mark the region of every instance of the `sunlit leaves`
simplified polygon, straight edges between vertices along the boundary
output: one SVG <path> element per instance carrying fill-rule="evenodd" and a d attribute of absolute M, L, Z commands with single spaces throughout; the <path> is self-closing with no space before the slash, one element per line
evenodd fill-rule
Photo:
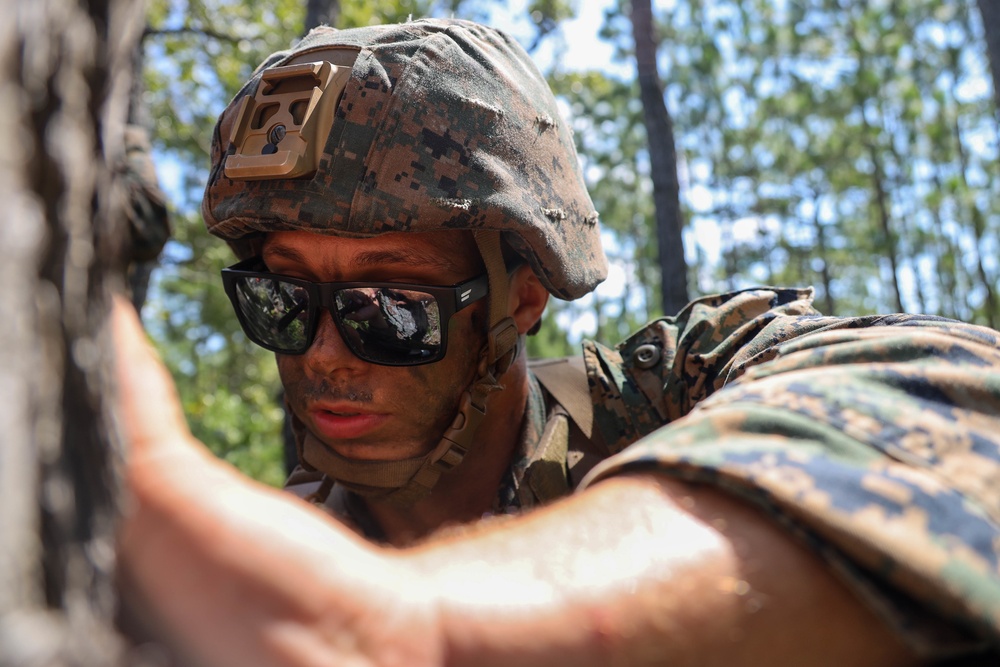
<path fill-rule="evenodd" d="M 198 209 L 208 170 L 208 150 L 216 118 L 262 60 L 272 52 L 286 48 L 303 35 L 305 0 L 151 0 L 144 40 L 144 92 L 138 121 L 148 124 L 153 133 L 160 177 L 172 201 L 174 236 L 164 254 L 144 313 L 146 323 L 175 379 L 193 432 L 216 453 L 258 478 L 274 484 L 282 482 L 281 412 L 276 401 L 280 388 L 273 356 L 245 340 L 222 288 L 219 271 L 235 259 L 225 244 L 207 234 Z M 338 27 L 360 26 L 451 14 L 482 20 L 496 3 L 492 0 L 399 0 L 376 3 L 342 1 Z M 571 2 L 539 2 L 532 6 L 542 19 L 561 20 L 573 11 Z M 565 350 L 556 329 L 548 349 Z"/>
<path fill-rule="evenodd" d="M 991 323 L 989 299 L 1000 274 L 990 240 L 998 238 L 996 124 L 973 4 L 922 0 L 864 3 L 691 0 L 664 4 L 662 66 L 678 141 L 689 167 L 686 202 L 705 249 L 697 255 L 715 261 L 713 272 L 699 271 L 698 288 L 707 292 L 761 281 L 817 284 L 823 298 L 830 292 L 839 313 L 895 309 L 894 283 L 899 281 L 903 306 Z M 605 33 L 628 45 L 619 16 L 610 16 Z M 883 209 L 888 216 L 888 232 L 882 229 Z"/>
<path fill-rule="evenodd" d="M 988 300 L 1000 276 L 1000 150 L 981 26 L 972 0 L 880 0 L 871 2 L 742 0 L 680 0 L 655 3 L 661 38 L 660 70 L 675 128 L 694 292 L 707 293 L 764 283 L 816 284 L 821 309 L 847 315 L 895 308 L 887 257 L 893 252 L 904 307 L 986 323 L 1000 321 L 1000 311 Z M 220 453 L 247 466 L 278 459 L 274 396 L 279 390 L 272 359 L 243 340 L 218 281 L 218 270 L 233 259 L 225 246 L 205 234 L 197 209 L 207 169 L 206 149 L 216 117 L 262 57 L 301 36 L 304 1 L 152 0 L 145 43 L 148 120 L 155 132 L 157 157 L 179 216 L 147 320 L 176 376 L 195 431 Z M 555 304 L 547 316 L 547 330 L 529 344 L 534 354 L 568 353 L 562 331 L 596 331 L 596 337 L 611 344 L 654 313 L 659 301 L 648 152 L 635 83 L 599 62 L 577 72 L 556 57 L 550 79 L 573 128 L 586 179 L 602 221 L 617 288 L 574 304 Z M 483 19 L 505 7 L 497 0 L 397 0 L 383 3 L 341 2 L 341 28 L 438 14 Z M 565 40 L 594 39 L 591 35 L 560 34 L 559 26 L 583 6 L 580 0 L 528 0 L 523 7 L 536 35 Z M 615 44 L 620 64 L 633 60 L 627 0 L 609 0 L 601 37 Z M 882 233 L 875 174 L 881 174 L 890 233 Z"/>

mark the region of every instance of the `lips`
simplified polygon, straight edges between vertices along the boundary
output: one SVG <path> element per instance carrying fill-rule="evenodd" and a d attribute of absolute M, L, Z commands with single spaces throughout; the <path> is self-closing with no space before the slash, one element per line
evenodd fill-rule
<path fill-rule="evenodd" d="M 309 412 L 316 434 L 330 440 L 348 440 L 360 438 L 372 432 L 388 419 L 389 415 L 385 414 L 362 411 L 355 406 L 345 405 L 317 405 L 310 408 Z"/>

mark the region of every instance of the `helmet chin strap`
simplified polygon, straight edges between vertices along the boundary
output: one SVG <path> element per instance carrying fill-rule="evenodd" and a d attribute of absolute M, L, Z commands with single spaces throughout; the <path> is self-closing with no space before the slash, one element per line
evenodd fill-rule
<path fill-rule="evenodd" d="M 472 448 L 482 443 L 482 439 L 476 440 L 477 431 L 486 415 L 488 398 L 493 392 L 503 389 L 498 380 L 514 361 L 518 352 L 519 335 L 514 320 L 507 315 L 508 276 L 500 248 L 500 233 L 496 231 L 476 231 L 475 239 L 485 264 L 489 283 L 489 329 L 487 343 L 481 351 L 476 377 L 461 397 L 456 416 L 436 447 L 427 455 L 396 461 L 377 461 L 349 459 L 338 455 L 307 430 L 298 419 L 293 419 L 300 450 L 299 458 L 306 466 L 322 471 L 348 489 L 368 498 L 386 500 L 398 506 L 409 506 L 429 494 L 443 474 L 457 467 Z"/>

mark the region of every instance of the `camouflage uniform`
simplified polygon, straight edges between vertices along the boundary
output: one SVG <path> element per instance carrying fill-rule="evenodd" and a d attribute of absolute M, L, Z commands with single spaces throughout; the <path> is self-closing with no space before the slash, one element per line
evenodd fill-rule
<path fill-rule="evenodd" d="M 645 471 L 706 483 L 753 503 L 809 547 L 919 653 L 936 659 L 977 654 L 995 663 L 1000 635 L 1000 333 L 935 318 L 904 315 L 840 319 L 821 316 L 811 308 L 811 291 L 760 289 L 698 300 L 675 317 L 652 322 L 615 349 L 588 342 L 583 348 L 593 414 L 589 426 L 569 421 L 565 407 L 532 381 L 519 450 L 495 498 L 494 513 L 512 513 L 616 474 Z M 222 115 L 213 143 L 213 164 L 203 208 L 209 230 L 226 239 L 242 258 L 258 253 L 263 235 L 281 229 L 369 238 L 388 231 L 466 230 L 498 236 L 528 263 L 551 294 L 572 299 L 591 291 L 606 273 L 597 220 L 580 174 L 568 128 L 560 122 L 552 94 L 524 51 L 503 34 L 468 22 L 435 20 L 347 31 L 317 30 L 291 51 L 271 57 Z M 311 129 L 314 153 L 300 152 L 277 132 L 273 144 L 255 145 L 247 127 L 271 135 L 268 97 L 282 82 L 264 79 L 278 67 L 300 79 L 319 76 L 322 59 L 349 71 L 327 128 Z M 373 537 L 379 536 L 357 497 L 325 482 L 318 497 Z M 493 351 L 471 390 L 487 394 L 504 369 Z M 490 317 L 505 306 L 506 286 L 490 274 Z M 303 156 L 304 171 L 280 171 L 296 155 Z M 488 269 L 492 253 L 479 246 Z M 468 447 L 486 439 L 469 437 Z"/>
<path fill-rule="evenodd" d="M 754 504 L 809 547 L 919 654 L 938 659 L 969 654 L 995 660 L 1000 634 L 1000 334 L 988 329 L 927 316 L 898 315 L 849 318 L 824 317 L 811 308 L 812 290 L 762 288 L 696 300 L 677 316 L 652 322 L 614 349 L 587 340 L 583 354 L 594 408 L 594 439 L 583 444 L 566 426 L 564 409 L 532 380 L 520 446 L 495 500 L 495 513 L 514 513 L 620 473 L 655 472 L 711 485 Z M 377 528 L 364 513 L 363 504 L 335 492 L 329 505 L 377 539 Z"/>
<path fill-rule="evenodd" d="M 584 347 L 595 407 L 595 425 L 615 455 L 593 470 L 583 486 L 616 474 L 648 470 L 709 484 L 751 502 L 808 545 L 921 655 L 938 658 L 987 649 L 996 660 L 1000 634 L 1000 334 L 988 329 L 927 316 L 894 315 L 851 318 L 823 317 L 811 308 L 811 291 L 758 289 L 695 301 L 677 316 L 652 323 L 613 350 L 592 342 Z"/>

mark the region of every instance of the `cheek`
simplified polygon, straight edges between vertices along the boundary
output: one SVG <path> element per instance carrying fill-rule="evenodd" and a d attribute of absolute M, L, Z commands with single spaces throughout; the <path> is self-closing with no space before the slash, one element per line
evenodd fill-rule
<path fill-rule="evenodd" d="M 485 304 L 481 301 L 473 306 L 471 309 L 471 314 L 469 319 L 472 332 L 481 332 L 484 336 L 487 329 L 486 320 L 486 314 L 484 310 Z"/>
<path fill-rule="evenodd" d="M 446 360 L 451 360 L 455 367 L 461 370 L 466 386 L 475 379 L 480 360 L 480 356 L 484 349 L 487 341 L 484 322 L 485 317 L 477 308 L 467 317 L 458 322 L 454 322 L 449 331 L 449 347 Z"/>
<path fill-rule="evenodd" d="M 485 341 L 485 336 L 481 334 L 481 322 L 472 312 L 471 317 L 454 317 L 449 324 L 448 347 L 445 358 L 439 362 L 432 364 L 407 368 L 409 384 L 424 394 L 419 398 L 422 405 L 434 407 L 444 412 L 439 419 L 450 422 L 461 396 L 469 387 L 475 378 L 479 360 L 479 354 Z"/>
<path fill-rule="evenodd" d="M 275 358 L 280 380 L 285 387 L 289 387 L 289 383 L 302 377 L 303 373 L 302 357 L 293 355 L 277 355 L 276 353 Z"/>

